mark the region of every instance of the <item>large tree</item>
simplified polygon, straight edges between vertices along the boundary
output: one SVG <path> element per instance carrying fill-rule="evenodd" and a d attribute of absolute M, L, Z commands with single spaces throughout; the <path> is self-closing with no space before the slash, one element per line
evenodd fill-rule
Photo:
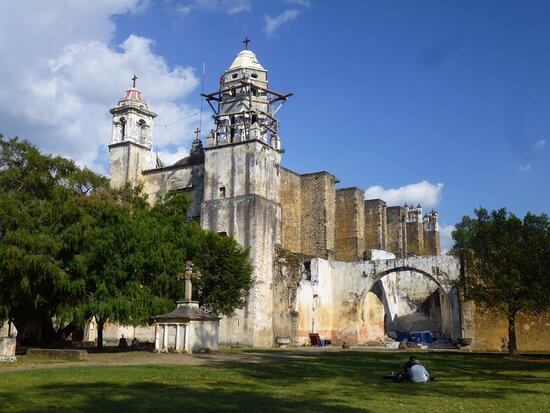
<path fill-rule="evenodd" d="M 245 295 L 252 283 L 248 252 L 231 239 L 201 229 L 198 224 L 185 219 L 190 200 L 182 194 L 171 194 L 151 208 L 138 188 L 127 187 L 117 190 L 109 189 L 106 179 L 76 165 L 71 160 L 42 154 L 28 142 L 15 139 L 7 141 L 0 138 L 0 319 L 12 319 L 20 333 L 18 337 L 31 339 L 36 331 L 41 331 L 43 341 L 61 341 L 92 317 L 98 321 L 98 345 L 102 346 L 103 325 L 108 321 L 134 325 L 147 324 L 151 316 L 167 310 L 182 296 L 183 287 L 176 274 L 183 272 L 185 260 L 192 260 L 202 271 L 203 276 L 196 285 L 195 298 L 214 313 L 227 315 L 243 304 Z"/>
<path fill-rule="evenodd" d="M 63 331 L 57 331 L 52 320 L 58 317 L 60 307 L 77 293 L 79 282 L 68 271 L 78 254 L 77 243 L 71 246 L 71 227 L 80 224 L 82 217 L 75 208 L 74 201 L 107 185 L 107 180 L 88 170 L 77 167 L 73 162 L 64 158 L 45 155 L 28 142 L 15 139 L 5 140 L 0 137 L 0 314 L 0 318 L 8 318 L 14 322 L 19 331 L 19 337 L 23 339 L 40 332 L 47 342 Z"/>
<path fill-rule="evenodd" d="M 509 350 L 510 354 L 517 354 L 516 319 L 518 312 L 532 312 L 539 313 L 550 308 L 550 222 L 546 214 L 538 215 L 527 213 L 523 220 L 503 209 L 489 212 L 484 208 L 476 209 L 474 217 L 465 216 L 457 226 L 453 234 L 455 242 L 453 251 L 464 259 L 466 270 L 465 282 L 466 294 L 483 307 L 504 313 L 508 320 Z"/>

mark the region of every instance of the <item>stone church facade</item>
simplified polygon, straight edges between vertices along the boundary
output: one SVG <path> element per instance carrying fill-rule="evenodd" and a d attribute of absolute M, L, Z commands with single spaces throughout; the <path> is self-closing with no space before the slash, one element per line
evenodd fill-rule
<path fill-rule="evenodd" d="M 308 343 L 311 332 L 337 343 L 344 341 L 355 344 L 382 340 L 401 331 L 429 330 L 446 339 L 458 342 L 473 338 L 473 349 L 499 349 L 506 329 L 480 316 L 471 304 L 462 301 L 457 287 L 461 272 L 460 263 L 456 258 L 441 254 L 438 213 L 433 210 L 424 215 L 420 205 L 389 206 L 381 199 L 365 199 L 361 188 L 339 188 L 337 177 L 326 171 L 300 174 L 284 167 L 281 162 L 283 147 L 276 113 L 291 95 L 277 92 L 269 88 L 268 73 L 252 52 L 246 48 L 239 53 L 221 78 L 219 90 L 203 96 L 214 112 L 214 129 L 201 142 L 198 132 L 188 156 L 171 165 L 165 165 L 153 150 L 152 124 L 156 116 L 134 84 L 111 110 L 113 126 L 109 148 L 111 185 L 140 184 L 151 203 L 173 191 L 187 193 L 193 201 L 187 212 L 188 219 L 198 221 L 203 228 L 228 236 L 249 247 L 255 283 L 247 297 L 245 306 L 230 317 L 222 318 L 220 326 L 220 343 L 260 347 L 270 347 L 281 341 L 298 345 Z M 153 341 L 153 330 L 149 327 L 137 328 L 109 325 L 104 334 L 114 342 L 122 335 L 146 341 Z M 525 318 L 525 331 L 534 323 Z"/>
<path fill-rule="evenodd" d="M 281 166 L 282 144 L 276 112 L 291 95 L 269 89 L 268 73 L 251 50 L 245 49 L 239 53 L 221 78 L 219 91 L 204 96 L 214 113 L 215 127 L 206 137 L 204 146 L 198 135 L 192 143 L 190 154 L 172 165 L 164 165 L 153 150 L 152 124 L 156 116 L 134 84 L 112 110 L 113 124 L 110 147 L 110 185 L 141 184 L 151 203 L 172 191 L 185 192 L 193 201 L 188 211 L 188 219 L 199 221 L 203 228 L 232 237 L 242 244 L 250 247 L 250 258 L 254 267 L 254 286 L 248 297 L 245 308 L 237 311 L 234 317 L 223 319 L 220 332 L 222 342 L 258 346 L 272 346 L 277 337 L 287 337 L 295 342 L 307 340 L 308 328 L 299 328 L 300 323 L 307 324 L 308 316 L 298 314 L 301 280 L 311 281 L 311 267 L 313 261 L 360 263 L 380 257 L 405 260 L 411 256 L 438 256 L 440 252 L 438 216 L 436 211 L 423 215 L 421 206 L 389 206 L 381 199 L 365 200 L 363 190 L 359 188 L 337 188 L 337 177 L 326 171 L 300 174 Z M 338 338 L 334 327 L 320 329 L 333 340 Z M 307 308 L 313 305 L 313 292 L 307 303 Z M 350 341 L 349 332 L 341 335 Z M 332 312 L 339 306 L 331 303 Z"/>

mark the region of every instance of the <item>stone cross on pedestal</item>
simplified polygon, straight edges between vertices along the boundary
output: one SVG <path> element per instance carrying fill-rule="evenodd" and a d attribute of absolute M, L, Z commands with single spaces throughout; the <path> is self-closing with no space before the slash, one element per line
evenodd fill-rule
<path fill-rule="evenodd" d="M 185 274 L 178 274 L 178 280 L 184 280 L 185 284 L 185 288 L 184 301 L 188 303 L 192 301 L 192 279 L 197 279 L 201 277 L 200 271 L 193 272 L 194 264 L 190 261 L 186 261 L 185 270 Z"/>

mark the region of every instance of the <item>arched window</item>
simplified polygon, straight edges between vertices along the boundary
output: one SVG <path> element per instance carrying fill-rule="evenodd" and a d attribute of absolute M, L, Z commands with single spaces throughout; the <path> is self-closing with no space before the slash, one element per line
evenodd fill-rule
<path fill-rule="evenodd" d="M 146 124 L 144 120 L 142 119 L 141 118 L 138 122 L 138 128 L 139 140 L 140 142 L 144 142 L 146 139 Z"/>
<path fill-rule="evenodd" d="M 126 120 L 123 116 L 119 121 L 120 121 L 121 129 L 121 140 L 124 140 L 126 135 Z"/>
<path fill-rule="evenodd" d="M 230 117 L 230 143 L 233 143 L 234 138 L 235 134 L 235 117 L 236 116 L 232 115 Z"/>

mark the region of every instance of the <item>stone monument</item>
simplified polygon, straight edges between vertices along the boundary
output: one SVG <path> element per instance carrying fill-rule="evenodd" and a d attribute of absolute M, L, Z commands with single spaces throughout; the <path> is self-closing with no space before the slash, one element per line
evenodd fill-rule
<path fill-rule="evenodd" d="M 15 351 L 16 353 L 16 339 L 15 334 L 11 331 L 13 330 L 11 322 L 8 322 L 6 328 L 2 328 L 4 327 L 0 321 L 0 362 L 15 362 L 16 360 Z M 3 331 L 6 330 L 6 333 Z"/>
<path fill-rule="evenodd" d="M 177 307 L 171 312 L 154 318 L 155 334 L 155 352 L 164 353 L 172 352 L 179 353 L 189 353 L 213 350 L 218 350 L 219 332 L 219 322 L 220 318 L 209 313 L 200 307 L 197 301 L 192 301 L 192 279 L 200 278 L 201 274 L 193 271 L 193 263 L 187 260 L 185 273 L 178 276 L 179 280 L 185 280 L 185 293 L 184 300 L 177 303 Z"/>

